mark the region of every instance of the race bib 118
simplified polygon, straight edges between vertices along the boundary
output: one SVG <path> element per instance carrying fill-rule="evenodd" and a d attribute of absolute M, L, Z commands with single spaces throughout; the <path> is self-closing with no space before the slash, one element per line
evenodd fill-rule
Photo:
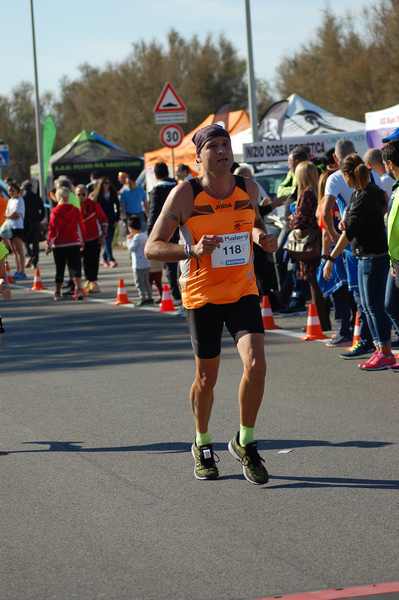
<path fill-rule="evenodd" d="M 249 262 L 250 254 L 250 236 L 248 232 L 227 234 L 222 235 L 223 241 L 218 248 L 216 248 L 212 254 L 212 267 L 214 268 L 238 266 L 247 264 Z"/>

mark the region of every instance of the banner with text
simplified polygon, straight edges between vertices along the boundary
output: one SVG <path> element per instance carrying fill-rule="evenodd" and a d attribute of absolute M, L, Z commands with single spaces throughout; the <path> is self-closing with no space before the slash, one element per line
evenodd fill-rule
<path fill-rule="evenodd" d="M 370 112 L 365 114 L 366 122 L 366 130 L 367 140 L 369 147 L 380 148 L 383 144 L 382 139 L 390 134 L 395 129 L 399 127 L 399 105 L 397 105 L 378 111 Z"/>
<path fill-rule="evenodd" d="M 331 148 L 333 148 L 338 139 L 347 139 L 353 141 L 356 151 L 361 155 L 368 149 L 366 138 L 364 130 L 358 132 L 345 132 L 334 134 L 330 134 L 312 135 L 288 138 L 279 140 L 273 140 L 249 144 L 244 144 L 244 155 L 243 160 L 247 163 L 261 163 L 286 162 L 290 153 L 296 146 L 303 145 L 309 147 L 312 157 L 316 158 L 321 157 Z"/>

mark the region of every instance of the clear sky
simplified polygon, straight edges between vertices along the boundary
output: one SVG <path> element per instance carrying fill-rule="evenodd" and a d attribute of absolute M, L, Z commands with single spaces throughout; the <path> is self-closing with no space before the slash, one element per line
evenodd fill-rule
<path fill-rule="evenodd" d="M 244 57 L 246 45 L 244 0 L 66 0 L 34 0 L 36 27 L 40 90 L 58 92 L 60 78 L 65 75 L 72 78 L 78 74 L 77 66 L 85 61 L 95 66 L 102 66 L 108 61 L 117 62 L 125 58 L 129 53 L 132 43 L 142 39 L 164 41 L 167 31 L 174 28 L 186 38 L 196 33 L 201 39 L 209 32 L 218 35 L 223 32 L 235 45 Z M 272 84 L 276 67 L 283 56 L 292 52 L 308 41 L 320 22 L 323 9 L 330 5 L 337 15 L 344 15 L 350 11 L 357 19 L 367 0 L 266 0 L 251 0 L 254 54 L 256 75 L 268 79 Z M 8 94 L 14 86 L 22 80 L 33 81 L 33 68 L 29 0 L 2 0 L 1 15 L 2 59 L 1 64 L 0 94 Z"/>

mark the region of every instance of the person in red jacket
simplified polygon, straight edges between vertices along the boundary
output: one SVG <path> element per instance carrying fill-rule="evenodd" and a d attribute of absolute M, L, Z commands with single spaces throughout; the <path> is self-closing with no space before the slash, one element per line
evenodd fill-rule
<path fill-rule="evenodd" d="M 96 293 L 100 291 L 97 283 L 102 239 L 107 234 L 108 223 L 108 219 L 100 204 L 92 200 L 88 195 L 86 186 L 81 184 L 76 187 L 75 192 L 80 201 L 83 227 L 83 236 L 84 242 L 83 261 L 84 271 L 86 279 L 85 289 L 90 293 Z"/>
<path fill-rule="evenodd" d="M 75 287 L 74 292 L 72 296 L 74 300 L 81 300 L 85 298 L 81 286 L 81 248 L 83 247 L 82 222 L 80 210 L 69 203 L 70 190 L 67 188 L 59 188 L 56 193 L 57 206 L 51 211 L 48 229 L 47 248 L 48 254 L 52 249 L 56 268 L 56 275 L 55 280 L 56 288 L 54 294 L 54 300 L 57 301 L 61 299 L 61 291 L 64 278 L 65 267 L 67 264 Z"/>

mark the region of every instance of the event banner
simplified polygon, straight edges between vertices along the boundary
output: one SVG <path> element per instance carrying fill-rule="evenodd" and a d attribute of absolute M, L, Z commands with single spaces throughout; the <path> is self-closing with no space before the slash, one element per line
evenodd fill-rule
<path fill-rule="evenodd" d="M 56 126 L 54 121 L 51 115 L 48 115 L 44 121 L 42 128 L 42 137 L 43 171 L 44 181 L 47 181 L 48 172 L 50 159 L 53 149 L 56 136 Z"/>
<path fill-rule="evenodd" d="M 390 134 L 395 128 L 399 127 L 399 104 L 379 111 L 366 113 L 365 117 L 366 119 L 366 134 L 369 147 L 380 148 L 382 145 L 382 139 Z"/>
<path fill-rule="evenodd" d="M 364 131 L 356 132 L 345 132 L 333 134 L 325 134 L 304 136 L 287 138 L 279 140 L 271 140 L 250 144 L 244 144 L 244 162 L 249 163 L 265 163 L 286 162 L 291 151 L 296 147 L 300 145 L 305 145 L 310 149 L 311 155 L 315 158 L 322 157 L 329 149 L 334 147 L 337 140 L 343 138 L 353 141 L 356 150 L 361 156 L 368 148 Z"/>

